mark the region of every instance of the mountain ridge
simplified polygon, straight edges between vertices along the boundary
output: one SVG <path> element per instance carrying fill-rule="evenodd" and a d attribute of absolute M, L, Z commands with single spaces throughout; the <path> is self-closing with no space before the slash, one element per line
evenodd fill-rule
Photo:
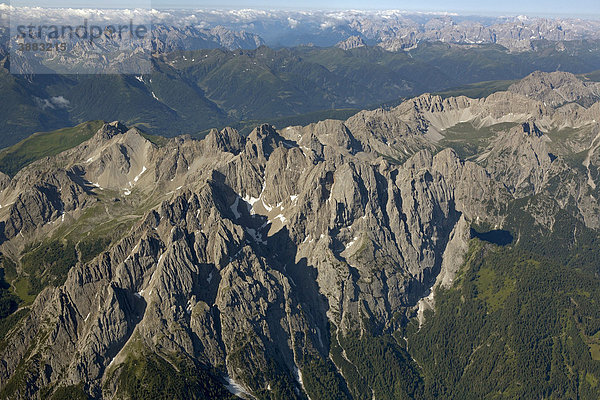
<path fill-rule="evenodd" d="M 238 395 L 265 398 L 328 398 L 353 398 L 423 397 L 428 383 L 397 336 L 416 315 L 423 324 L 435 302 L 434 289 L 452 287 L 470 247 L 470 225 L 512 230 L 518 242 L 526 241 L 526 229 L 559 230 L 558 217 L 564 213 L 588 231 L 600 228 L 597 181 L 600 158 L 596 141 L 600 126 L 594 119 L 600 104 L 544 106 L 542 101 L 507 90 L 482 99 L 446 98 L 424 94 L 389 110 L 362 111 L 345 121 L 331 120 L 279 130 L 263 124 L 244 137 L 233 129 L 213 130 L 201 141 L 179 136 L 157 145 L 137 131 L 118 122 L 104 124 L 91 139 L 59 154 L 31 163 L 4 182 L 0 196 L 0 220 L 3 224 L 2 255 L 18 262 L 17 275 L 48 283 L 0 347 L 0 385 L 5 396 L 28 398 L 74 386 L 97 398 L 132 397 L 131 388 L 149 378 L 143 369 L 130 381 L 140 350 L 166 371 L 192 371 L 205 377 L 208 387 L 188 389 L 225 397 L 227 381 L 243 389 Z M 53 240 L 75 246 L 76 260 L 63 275 L 54 260 L 36 269 L 27 266 L 20 255 L 51 245 Z M 360 352 L 374 345 L 393 367 L 388 373 L 359 378 L 367 363 L 383 361 Z M 82 240 L 108 230 L 108 242 L 88 262 L 80 261 Z M 473 157 L 459 157 L 460 146 L 473 146 Z M 586 160 L 571 158 L 586 151 Z M 556 188 L 556 179 L 568 183 Z"/>

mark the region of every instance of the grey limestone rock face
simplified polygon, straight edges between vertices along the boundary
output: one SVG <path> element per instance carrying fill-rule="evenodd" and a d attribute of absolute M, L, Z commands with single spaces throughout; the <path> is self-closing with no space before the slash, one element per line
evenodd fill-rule
<path fill-rule="evenodd" d="M 557 71 L 549 73 L 534 72 L 518 82 L 511 85 L 508 90 L 512 92 L 521 94 L 542 101 L 554 107 L 562 105 L 566 103 L 577 102 L 584 105 L 589 106 L 596 102 L 600 97 L 600 83 L 596 82 L 586 82 L 581 80 L 569 73 Z"/>
<path fill-rule="evenodd" d="M 450 15 L 430 18 L 427 22 L 419 24 L 410 24 L 404 23 L 394 29 L 378 31 L 379 46 L 389 51 L 410 50 L 416 47 L 422 42 L 435 41 L 451 44 L 470 45 L 480 45 L 484 43 L 493 43 L 498 44 L 513 52 L 519 52 L 536 50 L 537 46 L 545 41 L 555 42 L 554 47 L 561 52 L 566 50 L 563 42 L 584 36 L 585 28 L 579 23 L 575 23 L 564 20 L 530 19 L 517 17 L 513 20 L 505 19 L 493 24 L 487 24 L 477 21 L 455 21 Z M 597 37 L 597 31 L 589 30 L 590 37 Z"/>
<path fill-rule="evenodd" d="M 306 398 L 309 394 L 301 379 L 308 355 L 328 360 L 332 333 L 343 335 L 361 329 L 365 316 L 383 332 L 394 332 L 404 320 L 434 305 L 432 288 L 450 285 L 466 251 L 471 223 L 503 227 L 510 203 L 518 199 L 544 198 L 554 206 L 537 209 L 532 199 L 527 208 L 537 222 L 551 228 L 555 209 L 567 208 L 589 227 L 598 227 L 596 191 L 599 142 L 593 107 L 584 108 L 572 122 L 581 128 L 572 147 L 587 154 L 584 164 L 575 169 L 565 155 L 557 152 L 552 129 L 558 129 L 561 107 L 545 106 L 538 100 L 505 91 L 480 100 L 423 95 L 390 110 L 363 111 L 346 121 L 324 121 L 304 127 L 290 127 L 280 131 L 262 124 L 244 138 L 231 128 L 211 131 L 202 142 L 181 136 L 157 147 L 135 130 L 116 123 L 106 124 L 91 140 L 49 159 L 31 164 L 11 179 L 4 177 L 0 212 L 4 233 L 1 252 L 14 256 L 28 243 L 61 234 L 59 228 L 80 229 L 81 216 L 100 213 L 105 220 L 132 221 L 128 229 L 114 236 L 109 246 L 91 260 L 77 262 L 61 287 L 48 287 L 38 295 L 27 316 L 9 332 L 9 339 L 0 351 L 0 387 L 14 386 L 13 398 L 40 398 L 42 391 L 81 383 L 93 398 L 116 398 L 125 364 L 142 349 L 169 361 L 173 355 L 201 364 L 219 376 L 233 380 L 248 393 L 260 393 L 285 380 L 291 386 L 291 397 Z M 461 158 L 455 149 L 444 147 L 451 127 L 466 123 L 479 130 L 505 123 L 470 159 Z M 553 186 L 557 178 L 566 181 L 559 189 Z M 23 376 L 27 385 L 14 385 Z"/>
<path fill-rule="evenodd" d="M 366 44 L 363 39 L 359 36 L 351 36 L 346 39 L 336 44 L 336 47 L 340 48 L 344 50 L 348 50 L 360 47 L 362 47 L 366 46 Z"/>

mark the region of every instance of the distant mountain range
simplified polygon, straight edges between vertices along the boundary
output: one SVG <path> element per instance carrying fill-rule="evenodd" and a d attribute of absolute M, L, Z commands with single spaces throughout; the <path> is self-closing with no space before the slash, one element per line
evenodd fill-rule
<path fill-rule="evenodd" d="M 387 49 L 394 50 L 412 48 L 422 42 L 441 41 L 447 43 L 471 44 L 476 43 L 500 44 L 512 51 L 529 51 L 534 49 L 535 42 L 540 40 L 561 41 L 600 39 L 600 20 L 571 18 L 535 18 L 524 16 L 500 17 L 469 16 L 447 13 L 419 13 L 394 10 L 380 11 L 295 11 L 197 9 L 193 10 L 136 10 L 132 15 L 139 19 L 150 21 L 155 26 L 153 37 L 159 42 L 166 40 L 166 49 L 170 50 L 169 44 L 175 44 L 181 49 L 211 48 L 216 45 L 227 48 L 255 48 L 262 44 L 272 47 L 292 47 L 311 44 L 316 46 L 329 47 L 351 36 L 358 36 L 370 45 L 380 45 Z M 81 15 L 75 10 L 49 9 L 40 14 L 38 9 L 19 8 L 18 12 L 27 20 L 49 23 L 54 20 L 77 20 Z M 120 11 L 104 10 L 95 14 L 109 20 L 117 15 Z M 9 6 L 0 4 L 0 12 L 8 13 L 16 11 Z M 171 31 L 167 36 L 165 27 Z"/>
<path fill-rule="evenodd" d="M 195 50 L 202 49 L 223 48 L 231 50 L 242 49 L 255 49 L 266 43 L 257 35 L 241 31 L 236 31 L 219 26 L 214 27 L 210 29 L 203 29 L 191 26 L 180 27 L 163 25 L 154 25 L 152 33 L 152 50 L 161 53 L 166 53 L 178 50 Z"/>
<path fill-rule="evenodd" d="M 425 43 L 410 51 L 390 52 L 378 46 L 363 46 L 353 49 L 303 47 L 275 50 L 263 46 L 254 50 L 231 50 L 219 49 L 188 51 L 172 51 L 152 57 L 153 73 L 144 75 L 15 75 L 9 73 L 9 56 L 0 57 L 0 96 L 12 100 L 0 103 L 0 146 L 11 145 L 35 132 L 56 129 L 91 120 L 107 120 L 118 119 L 151 133 L 169 136 L 186 133 L 198 135 L 213 127 L 221 127 L 242 121 L 273 120 L 324 111 L 333 115 L 340 109 L 370 108 L 389 101 L 396 105 L 401 98 L 482 81 L 518 79 L 536 70 L 553 71 L 558 69 L 574 73 L 586 73 L 600 68 L 600 41 L 581 41 L 559 42 L 539 41 L 534 51 L 513 53 L 496 44 L 454 45 L 439 43 Z M 165 48 L 178 48 L 177 39 L 184 31 L 165 29 Z"/>

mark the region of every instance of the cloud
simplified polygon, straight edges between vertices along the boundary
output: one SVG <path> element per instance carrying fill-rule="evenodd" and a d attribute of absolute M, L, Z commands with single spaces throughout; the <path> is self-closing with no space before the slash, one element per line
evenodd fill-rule
<path fill-rule="evenodd" d="M 65 98 L 62 96 L 55 96 L 57 97 L 52 97 L 50 98 L 50 102 L 57 108 L 66 108 L 70 105 L 70 101 Z"/>
<path fill-rule="evenodd" d="M 43 110 L 48 109 L 63 109 L 67 108 L 70 104 L 69 100 L 62 96 L 56 96 L 48 99 L 44 99 L 36 97 L 34 99 L 38 107 L 39 107 Z"/>

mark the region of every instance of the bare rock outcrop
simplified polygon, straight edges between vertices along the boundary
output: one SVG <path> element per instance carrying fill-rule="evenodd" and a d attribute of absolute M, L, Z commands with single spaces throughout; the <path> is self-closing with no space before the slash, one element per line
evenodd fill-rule
<path fill-rule="evenodd" d="M 265 394 L 278 384 L 289 398 L 307 399 L 312 389 L 303 385 L 302 373 L 310 373 L 314 360 L 329 364 L 332 339 L 366 331 L 365 320 L 380 332 L 395 332 L 407 319 L 435 306 L 434 288 L 450 286 L 467 250 L 471 223 L 503 228 L 516 209 L 546 229 L 552 229 L 559 210 L 593 229 L 599 228 L 597 194 L 600 139 L 596 105 L 544 105 L 544 90 L 537 100 L 509 90 L 482 99 L 452 98 L 424 95 L 392 108 L 360 112 L 346 121 L 324 121 L 304 127 L 290 127 L 280 131 L 269 125 L 260 125 L 245 138 L 233 129 L 213 130 L 201 141 L 179 136 L 159 146 L 149 141 L 142 133 L 118 123 L 105 124 L 92 139 L 72 149 L 27 166 L 12 179 L 2 179 L 0 219 L 4 235 L 0 251 L 16 259 L 27 243 L 38 243 L 41 237 L 64 239 L 71 232 L 86 238 L 101 221 L 128 228 L 110 230 L 110 243 L 91 259 L 79 258 L 61 286 L 45 288 L 29 308 L 29 313 L 11 329 L 0 352 L 0 387 L 10 389 L 10 399 L 38 398 L 61 387 L 79 385 L 93 398 L 119 398 L 136 356 L 156 357 L 176 369 L 189 362 L 221 391 L 229 381 L 251 395 Z M 568 129 L 563 125 L 567 107 L 576 107 Z M 332 366 L 332 375 L 342 383 L 345 378 Z M 466 146 L 473 151 L 469 157 L 461 156 Z M 569 139 L 557 144 L 562 134 Z"/>
<path fill-rule="evenodd" d="M 357 48 L 366 46 L 366 44 L 363 39 L 359 36 L 351 36 L 346 39 L 336 44 L 336 47 L 340 48 L 344 50 L 349 50 Z"/>

